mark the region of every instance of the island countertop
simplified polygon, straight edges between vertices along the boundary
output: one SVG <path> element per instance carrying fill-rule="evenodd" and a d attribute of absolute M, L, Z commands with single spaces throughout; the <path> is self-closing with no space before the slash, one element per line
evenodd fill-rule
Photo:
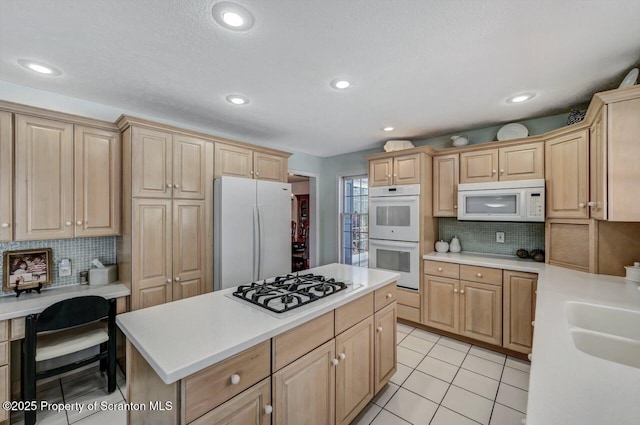
<path fill-rule="evenodd" d="M 129 340 L 166 385 L 177 381 L 236 354 L 248 348 L 320 316 L 325 313 L 356 299 L 398 279 L 400 274 L 340 264 L 331 264 L 303 271 L 353 284 L 354 289 L 340 292 L 291 312 L 281 318 L 275 317 L 260 308 L 229 297 L 234 288 L 227 289 L 128 313 L 117 315 L 117 324 Z"/>
<path fill-rule="evenodd" d="M 640 296 L 639 285 L 619 277 L 587 273 L 511 257 L 468 253 L 434 253 L 423 255 L 423 259 L 528 272 L 539 273 L 537 291 L 536 312 L 526 421 L 527 425 L 570 424 L 593 425 L 607 424 L 634 425 L 640 422 L 640 405 L 637 393 L 640 383 L 640 369 L 595 357 L 581 351 L 574 345 L 570 332 L 572 327 L 568 320 L 566 309 L 567 302 L 577 302 L 640 311 Z"/>

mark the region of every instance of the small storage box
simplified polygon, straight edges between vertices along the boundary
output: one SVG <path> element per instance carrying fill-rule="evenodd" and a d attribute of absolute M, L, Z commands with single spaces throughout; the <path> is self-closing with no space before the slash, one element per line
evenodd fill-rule
<path fill-rule="evenodd" d="M 118 270 L 117 265 L 105 265 L 105 268 L 93 268 L 89 269 L 89 285 L 101 285 L 110 283 L 114 282 L 118 280 Z"/>

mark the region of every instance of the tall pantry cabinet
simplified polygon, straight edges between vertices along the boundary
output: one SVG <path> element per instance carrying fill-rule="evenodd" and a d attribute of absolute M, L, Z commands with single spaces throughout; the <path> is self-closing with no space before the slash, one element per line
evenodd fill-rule
<path fill-rule="evenodd" d="M 212 254 L 213 166 L 214 145 L 212 141 L 198 138 L 146 122 L 139 122 L 123 117 L 117 122 L 123 131 L 123 235 L 118 242 L 118 261 L 120 269 L 120 280 L 131 282 L 131 309 L 135 310 L 201 294 L 212 290 Z"/>

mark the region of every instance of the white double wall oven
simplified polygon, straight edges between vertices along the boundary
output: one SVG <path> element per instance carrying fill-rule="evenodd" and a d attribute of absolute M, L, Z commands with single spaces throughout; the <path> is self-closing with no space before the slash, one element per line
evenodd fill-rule
<path fill-rule="evenodd" d="M 377 187 L 369 188 L 369 267 L 399 272 L 401 276 L 397 286 L 418 290 L 419 286 L 420 251 L 419 246 L 420 230 L 420 184 L 415 184 L 406 185 Z"/>

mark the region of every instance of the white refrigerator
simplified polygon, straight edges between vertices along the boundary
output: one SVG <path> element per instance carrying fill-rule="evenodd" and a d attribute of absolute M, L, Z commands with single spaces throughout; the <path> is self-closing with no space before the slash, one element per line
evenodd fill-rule
<path fill-rule="evenodd" d="M 291 272 L 291 185 L 287 183 L 265 181 L 224 176 L 214 180 L 214 286 L 216 290 L 232 287 Z"/>

